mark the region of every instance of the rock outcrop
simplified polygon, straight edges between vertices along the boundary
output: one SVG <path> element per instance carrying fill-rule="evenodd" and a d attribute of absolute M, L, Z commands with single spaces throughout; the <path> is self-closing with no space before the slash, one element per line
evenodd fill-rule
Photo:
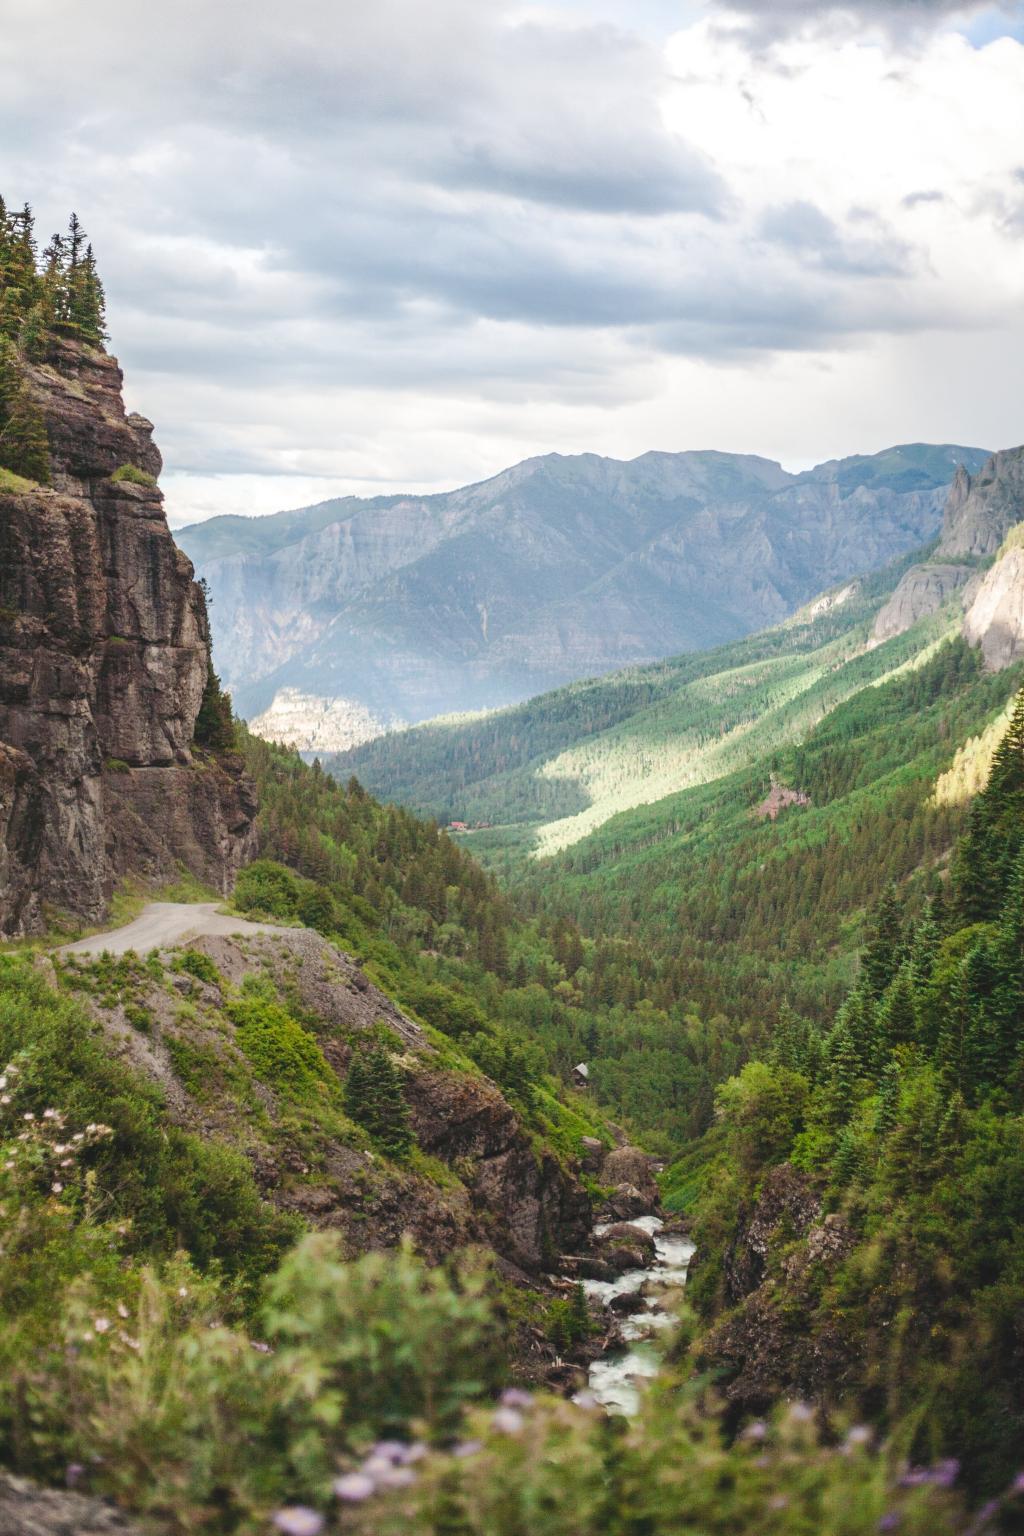
<path fill-rule="evenodd" d="M 939 610 L 959 590 L 965 587 L 975 573 L 975 568 L 969 565 L 936 563 L 928 563 L 912 567 L 902 578 L 892 595 L 876 616 L 873 631 L 873 640 L 881 642 L 904 633 L 922 618 Z"/>
<path fill-rule="evenodd" d="M 975 475 L 969 475 L 963 465 L 959 468 L 944 510 L 942 535 L 938 553 L 944 558 L 989 557 L 997 553 L 1010 528 L 1020 520 L 1024 506 L 1024 446 L 996 452 Z"/>
<path fill-rule="evenodd" d="M 54 338 L 44 361 L 27 367 L 29 389 L 45 415 L 51 454 L 51 486 L 0 490 L 0 933 L 28 932 L 42 927 L 46 905 L 97 921 L 120 876 L 167 877 L 184 865 L 208 883 L 224 889 L 254 845 L 254 796 L 239 762 L 195 754 L 192 737 L 208 674 L 209 634 L 205 603 L 190 563 L 171 538 L 156 481 L 162 464 L 148 420 L 124 412 L 118 363 L 104 351 Z"/>
<path fill-rule="evenodd" d="M 142 1536 L 142 1528 L 106 1501 L 69 1490 L 42 1487 L 28 1479 L 3 1472 L 0 1476 L 0 1536 Z"/>
<path fill-rule="evenodd" d="M 941 537 L 933 560 L 910 568 L 876 618 L 872 638 L 879 643 L 905 632 L 916 622 L 943 607 L 958 590 L 963 590 L 965 608 L 973 603 L 978 592 L 978 564 L 997 554 L 1010 529 L 1024 517 L 1024 446 L 994 453 L 973 476 L 962 463 L 958 468 L 945 504 Z M 993 642 L 993 655 L 1005 651 L 1004 641 Z"/>
<path fill-rule="evenodd" d="M 964 618 L 964 636 L 972 644 L 980 646 L 987 669 L 994 671 L 1004 668 L 1024 654 L 1024 546 L 1015 545 L 1007 548 L 983 578 Z M 1024 498 L 1019 512 L 1024 518 Z"/>

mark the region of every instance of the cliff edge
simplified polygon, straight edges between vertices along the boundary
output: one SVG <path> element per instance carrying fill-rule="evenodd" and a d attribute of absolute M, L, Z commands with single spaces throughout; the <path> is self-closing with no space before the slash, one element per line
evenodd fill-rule
<path fill-rule="evenodd" d="M 168 529 L 157 479 L 162 464 L 149 421 L 124 411 L 121 369 L 101 346 L 53 333 L 36 359 L 22 364 L 22 386 L 45 424 L 49 453 L 48 486 L 0 469 L 0 933 L 26 933 L 42 928 L 46 906 L 98 921 L 119 878 L 128 873 L 153 881 L 173 877 L 183 866 L 216 889 L 227 890 L 239 865 L 255 850 L 255 793 L 237 756 L 197 750 L 193 737 L 209 674 L 209 630 L 204 595 Z"/>

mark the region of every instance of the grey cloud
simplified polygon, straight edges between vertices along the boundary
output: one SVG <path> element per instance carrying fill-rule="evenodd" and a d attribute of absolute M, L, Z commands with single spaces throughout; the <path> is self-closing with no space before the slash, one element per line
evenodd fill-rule
<path fill-rule="evenodd" d="M 846 235 L 817 206 L 805 201 L 795 201 L 765 213 L 760 224 L 760 236 L 768 243 L 790 249 L 805 261 L 825 271 L 852 276 L 893 277 L 906 274 L 909 268 L 910 251 L 906 245 L 890 236 L 877 239 Z M 851 210 L 851 219 L 857 222 L 874 221 L 864 210 Z"/>
<path fill-rule="evenodd" d="M 18 45 L 0 53 L 0 141 L 5 148 L 4 193 L 16 201 L 41 195 L 44 233 L 76 206 L 95 241 L 107 283 L 114 343 L 133 375 L 171 399 L 177 387 L 187 422 L 197 379 L 264 421 L 278 421 L 290 391 L 320 398 L 348 388 L 524 401 L 594 399 L 607 406 L 631 395 L 633 375 L 667 351 L 721 359 L 827 345 L 855 334 L 930 322 L 904 295 L 909 252 L 855 211 L 840 229 L 809 203 L 789 203 L 754 226 L 714 165 L 664 127 L 657 110 L 663 65 L 654 48 L 614 27 L 529 23 L 504 0 L 373 0 L 247 0 L 176 0 L 173 6 L 140 6 L 137 0 L 0 0 L 0 34 Z M 215 417 L 201 427 L 160 425 L 179 469 L 261 467 L 257 430 L 222 444 Z"/>
<path fill-rule="evenodd" d="M 730 12 L 746 21 L 753 36 L 763 42 L 770 42 L 797 28 L 811 27 L 816 30 L 853 29 L 868 24 L 901 34 L 931 31 L 953 18 L 967 18 L 984 10 L 1001 9 L 1010 14 L 1017 6 L 1017 0 L 1008 0 L 993 7 L 992 0 L 710 0 L 718 9 Z"/>
<path fill-rule="evenodd" d="M 909 209 L 925 204 L 941 203 L 946 201 L 946 194 L 939 189 L 929 189 L 916 191 L 906 195 L 902 200 L 902 205 Z"/>

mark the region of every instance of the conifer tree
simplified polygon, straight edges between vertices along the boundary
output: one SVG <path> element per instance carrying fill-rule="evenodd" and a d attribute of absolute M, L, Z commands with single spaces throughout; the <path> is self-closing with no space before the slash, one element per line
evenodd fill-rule
<path fill-rule="evenodd" d="M 0 462 L 16 473 L 41 484 L 48 484 L 50 475 L 49 443 L 42 414 L 23 385 L 16 396 L 6 423 L 0 430 Z"/>
<path fill-rule="evenodd" d="M 0 466 L 39 483 L 47 483 L 49 478 L 49 447 L 42 414 L 31 398 L 25 385 L 17 352 L 13 344 L 5 338 L 0 338 Z"/>
<path fill-rule="evenodd" d="M 346 1108 L 350 1116 L 359 1124 L 366 1124 L 369 1103 L 368 1080 L 364 1054 L 356 1048 L 353 1052 L 345 1082 L 344 1095 Z"/>
<path fill-rule="evenodd" d="M 882 1135 L 887 1134 L 895 1124 L 898 1111 L 901 1079 L 900 1067 L 896 1060 L 892 1059 L 883 1068 L 879 1086 L 876 1131 Z"/>
<path fill-rule="evenodd" d="M 592 1322 L 583 1283 L 577 1282 L 571 1296 L 569 1306 L 569 1324 L 574 1342 L 583 1341 L 590 1337 L 592 1329 Z"/>
<path fill-rule="evenodd" d="M 912 1042 L 917 1037 L 917 1019 L 912 974 L 909 964 L 904 964 L 886 991 L 877 1015 L 877 1029 L 880 1047 L 884 1052 L 898 1045 Z"/>
<path fill-rule="evenodd" d="M 897 972 L 903 956 L 903 936 L 899 902 L 895 886 L 890 884 L 886 889 L 873 914 L 868 928 L 867 941 L 861 960 L 862 973 L 869 990 L 876 998 L 881 996 Z"/>
<path fill-rule="evenodd" d="M 346 1080 L 345 1093 L 346 1107 L 351 1116 L 366 1129 L 387 1155 L 397 1159 L 407 1156 L 414 1142 L 409 1120 L 408 1108 L 403 1095 L 400 1075 L 386 1049 L 377 1044 L 368 1055 L 355 1051 Z"/>
<path fill-rule="evenodd" d="M 828 1098 L 832 1123 L 838 1126 L 847 1120 L 855 1102 L 862 1072 L 860 1054 L 847 1018 L 841 1013 L 828 1039 L 827 1054 L 829 1069 Z"/>

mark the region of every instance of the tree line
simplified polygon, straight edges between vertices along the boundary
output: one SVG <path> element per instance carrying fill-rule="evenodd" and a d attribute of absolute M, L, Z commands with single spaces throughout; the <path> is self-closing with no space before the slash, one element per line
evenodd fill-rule
<path fill-rule="evenodd" d="M 19 211 L 10 210 L 0 196 L 0 470 L 43 485 L 49 481 L 49 448 L 43 416 L 29 388 L 27 366 L 44 360 L 53 337 L 61 336 L 101 348 L 106 340 L 105 297 L 93 249 L 76 214 L 72 213 L 66 234 L 55 233 L 40 257 L 38 251 L 32 210 L 27 204 Z"/>

